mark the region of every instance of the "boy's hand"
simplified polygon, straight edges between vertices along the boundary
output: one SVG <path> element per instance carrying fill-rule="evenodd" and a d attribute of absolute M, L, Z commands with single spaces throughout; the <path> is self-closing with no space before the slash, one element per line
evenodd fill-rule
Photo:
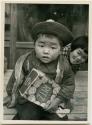
<path fill-rule="evenodd" d="M 55 98 L 49 106 L 47 110 L 47 111 L 54 112 L 56 111 L 60 103 L 60 99 L 58 98 L 56 98 L 56 100 Z"/>
<path fill-rule="evenodd" d="M 15 100 L 13 96 L 12 95 L 13 99 L 10 97 L 8 96 L 4 98 L 4 103 L 2 103 L 8 107 L 6 108 L 11 108 L 15 106 Z"/>
<path fill-rule="evenodd" d="M 7 96 L 5 98 L 4 96 L 3 105 L 6 105 L 11 102 L 11 97 Z"/>
<path fill-rule="evenodd" d="M 56 112 L 57 115 L 61 118 L 62 118 L 66 115 L 70 113 L 70 109 L 66 108 L 64 108 L 64 103 L 61 103 L 58 108 Z"/>
<path fill-rule="evenodd" d="M 14 94 L 12 94 L 12 97 L 7 96 L 7 97 L 4 98 L 3 105 L 6 105 L 8 109 L 9 108 L 13 108 L 15 106 L 16 102 L 16 100 L 17 96 Z"/>

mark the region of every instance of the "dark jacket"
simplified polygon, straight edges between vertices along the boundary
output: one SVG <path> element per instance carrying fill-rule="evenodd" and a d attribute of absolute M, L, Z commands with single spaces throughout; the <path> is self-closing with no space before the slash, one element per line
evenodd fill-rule
<path fill-rule="evenodd" d="M 61 102 L 65 102 L 67 105 L 66 101 L 67 103 L 73 96 L 74 91 L 75 87 L 74 77 L 74 73 L 73 73 L 68 61 L 67 60 L 66 58 L 61 55 L 60 55 L 59 59 L 56 60 L 50 63 L 48 64 L 50 65 L 42 63 L 39 59 L 37 59 L 34 51 L 30 52 L 32 53 L 28 53 L 24 55 L 19 58 L 16 64 L 15 69 L 11 77 L 6 89 L 9 96 L 10 95 L 11 97 L 13 85 L 15 81 L 18 81 L 19 85 L 18 84 L 18 88 L 23 84 L 23 80 L 24 81 L 31 70 L 33 68 L 35 68 L 42 71 L 43 72 L 49 77 L 52 79 L 55 79 L 56 73 L 56 68 L 58 60 L 59 60 L 60 64 L 60 70 L 63 74 L 62 73 L 62 78 L 60 78 L 58 84 L 59 84 L 61 88 L 60 91 L 57 96 L 61 99 Z M 26 101 L 21 101 L 26 99 L 21 99 L 21 96 L 19 96 L 19 99 L 18 99 L 20 103 L 24 102 Z"/>

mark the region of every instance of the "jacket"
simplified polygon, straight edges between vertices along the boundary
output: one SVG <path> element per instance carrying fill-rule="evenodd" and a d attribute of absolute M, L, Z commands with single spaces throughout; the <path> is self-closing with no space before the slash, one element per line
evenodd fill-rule
<path fill-rule="evenodd" d="M 59 75 L 63 77 L 59 77 L 59 79 L 58 84 L 59 84 L 61 88 L 57 96 L 57 97 L 61 99 L 61 103 L 62 102 L 66 103 L 66 106 L 69 107 L 68 103 L 66 102 L 69 102 L 72 97 L 73 99 L 74 88 L 75 90 L 74 74 L 71 68 L 67 59 L 61 55 L 60 55 L 59 59 L 56 60 L 50 63 L 49 64 L 49 65 L 43 63 L 38 59 L 36 57 L 34 50 L 33 51 L 21 56 L 16 63 L 14 71 L 11 77 L 6 89 L 9 96 L 11 96 L 14 91 L 14 84 L 16 89 L 16 85 L 17 83 L 17 88 L 19 88 L 23 83 L 23 82 L 26 78 L 29 73 L 32 69 L 33 68 L 39 69 L 40 70 L 48 75 L 51 79 L 55 79 L 56 73 L 56 69 L 57 63 L 59 60 L 60 68 L 59 66 L 60 70 L 60 73 L 63 73 Z M 18 102 L 20 103 L 24 103 L 26 100 L 20 97 L 22 96 L 18 95 Z"/>

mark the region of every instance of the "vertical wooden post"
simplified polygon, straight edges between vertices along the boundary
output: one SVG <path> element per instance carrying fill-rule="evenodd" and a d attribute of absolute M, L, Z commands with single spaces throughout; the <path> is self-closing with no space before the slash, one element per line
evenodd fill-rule
<path fill-rule="evenodd" d="M 10 62 L 9 66 L 10 68 L 14 68 L 15 62 L 16 48 L 17 34 L 17 5 L 15 4 L 11 4 L 11 18 L 10 31 L 10 60 L 9 64 Z"/>

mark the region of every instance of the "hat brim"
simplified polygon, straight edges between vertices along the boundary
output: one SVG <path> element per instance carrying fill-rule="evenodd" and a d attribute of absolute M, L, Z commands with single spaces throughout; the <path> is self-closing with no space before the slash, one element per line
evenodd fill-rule
<path fill-rule="evenodd" d="M 73 39 L 73 34 L 72 33 L 67 27 L 60 23 L 56 22 L 49 22 L 43 21 L 45 22 L 42 22 L 35 24 L 32 30 L 31 34 L 33 39 L 35 40 L 37 38 L 38 34 L 51 34 L 57 36 L 61 41 L 62 43 L 63 41 L 63 46 L 64 46 L 70 43 Z"/>

